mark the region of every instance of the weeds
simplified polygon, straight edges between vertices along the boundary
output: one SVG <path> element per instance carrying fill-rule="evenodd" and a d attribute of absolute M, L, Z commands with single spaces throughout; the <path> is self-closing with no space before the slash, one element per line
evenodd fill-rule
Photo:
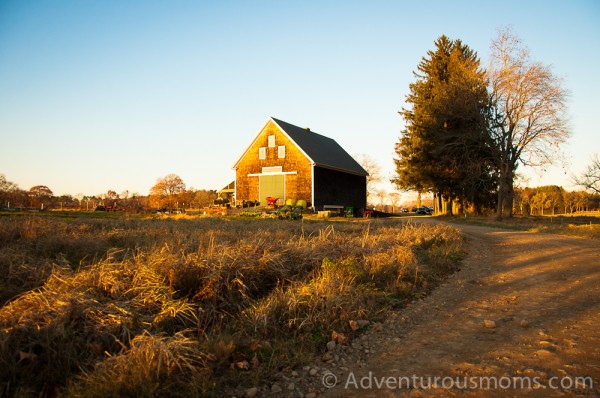
<path fill-rule="evenodd" d="M 274 370 L 297 366 L 321 349 L 333 330 L 350 333 L 347 322 L 358 319 L 381 320 L 387 309 L 424 292 L 455 268 L 462 253 L 462 239 L 456 230 L 444 226 L 404 225 L 395 220 L 335 223 L 212 218 L 165 220 L 19 218 L 1 217 L 0 222 L 0 262 L 3 293 L 0 314 L 0 396 L 35 396 L 192 396 L 215 395 L 234 384 L 253 384 Z"/>

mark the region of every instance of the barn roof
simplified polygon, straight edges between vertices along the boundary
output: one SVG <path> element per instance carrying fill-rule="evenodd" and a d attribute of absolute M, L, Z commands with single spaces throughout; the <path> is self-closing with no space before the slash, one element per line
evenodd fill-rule
<path fill-rule="evenodd" d="M 303 151 L 317 166 L 345 171 L 361 175 L 369 175 L 361 165 L 353 158 L 334 140 L 330 138 L 274 118 L 271 118 Z"/>
<path fill-rule="evenodd" d="M 317 166 L 343 171 L 364 176 L 368 175 L 367 171 L 334 140 L 330 138 L 280 120 L 272 117 L 271 120 L 277 124 L 288 136 L 309 158 Z"/>
<path fill-rule="evenodd" d="M 364 176 L 368 176 L 368 172 L 334 140 L 328 137 L 313 132 L 308 129 L 302 128 L 272 117 L 267 121 L 275 123 L 288 138 L 297 145 L 298 148 L 317 166 Z M 262 130 L 238 160 L 233 167 L 235 169 L 254 142 L 262 132 Z"/>

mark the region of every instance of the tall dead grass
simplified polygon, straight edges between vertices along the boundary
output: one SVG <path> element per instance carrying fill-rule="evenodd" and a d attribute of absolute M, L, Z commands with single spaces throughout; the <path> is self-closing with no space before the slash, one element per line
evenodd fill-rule
<path fill-rule="evenodd" d="M 318 350 L 332 330 L 347 332 L 349 319 L 381 319 L 386 310 L 423 293 L 456 267 L 463 241 L 457 231 L 444 226 L 404 225 L 395 220 L 343 223 L 221 219 L 173 220 L 70 220 L 4 217 L 0 219 L 0 261 L 2 284 L 12 286 L 12 297 L 5 293 L 0 314 L 0 396 L 61 395 L 72 396 L 190 396 L 217 395 L 229 383 L 251 383 L 274 369 L 297 365 Z"/>

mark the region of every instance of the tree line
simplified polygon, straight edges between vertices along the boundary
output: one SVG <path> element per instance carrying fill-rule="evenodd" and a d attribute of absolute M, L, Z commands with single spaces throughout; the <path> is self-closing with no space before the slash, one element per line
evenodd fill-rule
<path fill-rule="evenodd" d="M 0 209 L 72 210 L 87 211 L 101 210 L 106 211 L 140 212 L 160 210 L 183 210 L 187 208 L 200 208 L 211 206 L 217 197 L 217 192 L 212 190 L 188 188 L 181 178 L 174 174 L 170 174 L 157 180 L 156 184 L 150 189 L 149 195 L 142 195 L 125 191 L 118 193 L 113 190 L 109 190 L 105 193 L 93 195 L 78 194 L 74 196 L 69 194 L 55 195 L 51 189 L 44 185 L 36 185 L 27 190 L 21 189 L 17 184 L 7 180 L 4 175 L 0 173 Z"/>
<path fill-rule="evenodd" d="M 553 185 L 533 188 L 528 187 L 522 188 L 515 188 L 514 203 L 514 213 L 518 214 L 534 216 L 555 215 L 563 215 L 596 210 L 600 209 L 600 195 L 584 191 L 568 191 L 559 186 Z"/>
<path fill-rule="evenodd" d="M 494 209 L 498 218 L 512 216 L 515 196 L 514 182 L 519 165 L 538 166 L 551 163 L 557 159 L 560 147 L 571 136 L 567 124 L 566 90 L 562 86 L 562 81 L 552 74 L 550 67 L 531 60 L 528 49 L 511 30 L 500 30 L 497 37 L 492 41 L 489 68 L 483 69 L 476 52 L 460 40 L 453 40 L 444 35 L 435 41 L 435 48 L 427 52 L 414 73 L 416 80 L 410 84 L 406 102 L 408 106 L 399 112 L 406 124 L 395 147 L 396 177 L 391 180 L 400 189 L 434 193 L 437 212 L 451 214 L 455 208 L 479 213 Z"/>

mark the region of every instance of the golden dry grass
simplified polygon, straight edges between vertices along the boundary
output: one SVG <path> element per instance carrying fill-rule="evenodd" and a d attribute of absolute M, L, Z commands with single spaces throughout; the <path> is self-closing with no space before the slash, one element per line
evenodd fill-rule
<path fill-rule="evenodd" d="M 10 289 L 3 291 L 0 324 L 0 396 L 56 395 L 77 396 L 189 396 L 216 395 L 231 383 L 253 383 L 281 367 L 297 366 L 323 347 L 323 343 L 333 330 L 352 334 L 347 321 L 359 319 L 380 320 L 388 309 L 421 295 L 455 268 L 462 253 L 462 238 L 456 230 L 445 226 L 403 224 L 396 220 L 361 222 L 299 222 L 218 218 L 146 220 L 92 219 L 65 220 L 48 217 L 1 217 L 0 222 L 0 285 Z"/>

